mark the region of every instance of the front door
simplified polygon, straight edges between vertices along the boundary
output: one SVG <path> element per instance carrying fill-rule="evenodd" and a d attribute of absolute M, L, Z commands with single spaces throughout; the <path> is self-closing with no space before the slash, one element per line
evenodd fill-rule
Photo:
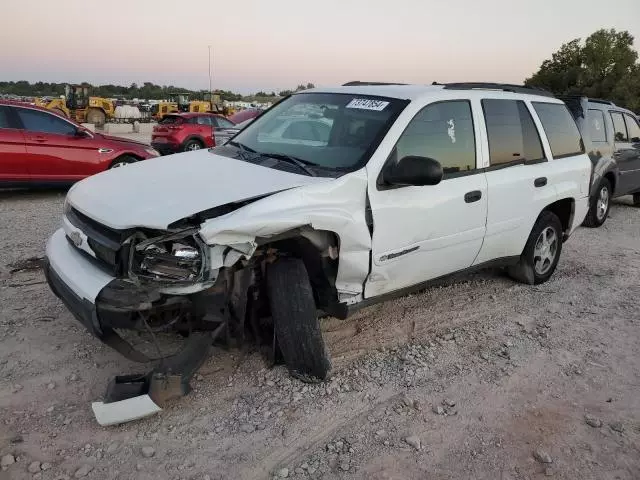
<path fill-rule="evenodd" d="M 620 112 L 611 111 L 610 114 L 613 122 L 615 147 L 614 152 L 614 157 L 618 165 L 620 173 L 616 196 L 623 195 L 634 191 L 640 189 L 640 141 L 637 122 L 628 115 L 624 115 Z M 627 128 L 631 126 L 631 131 Z"/>
<path fill-rule="evenodd" d="M 444 179 L 436 186 L 404 186 L 395 188 L 383 185 L 375 180 L 376 172 L 370 172 L 368 191 L 373 223 L 371 272 L 365 284 L 365 297 L 371 297 L 418 284 L 471 266 L 482 245 L 487 214 L 487 184 L 484 172 L 479 168 L 481 155 L 471 104 L 468 100 L 453 100 L 428 104 L 415 115 L 399 138 L 387 162 L 396 162 L 404 156 L 415 155 L 433 158 L 443 166 Z"/>
<path fill-rule="evenodd" d="M 24 129 L 27 153 L 29 158 L 27 167 L 32 179 L 43 181 L 61 181 L 78 180 L 100 171 L 99 160 L 100 153 L 94 140 L 86 137 L 77 135 L 77 126 L 53 114 L 39 110 L 27 108 L 17 108 L 17 112 Z"/>

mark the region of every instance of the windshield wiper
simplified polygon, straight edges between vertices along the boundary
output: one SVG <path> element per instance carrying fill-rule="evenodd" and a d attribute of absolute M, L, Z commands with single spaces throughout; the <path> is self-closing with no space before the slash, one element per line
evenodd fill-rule
<path fill-rule="evenodd" d="M 317 176 L 316 172 L 309 168 L 308 164 L 309 165 L 315 166 L 314 162 L 310 162 L 290 155 L 278 153 L 260 153 L 260 155 L 273 158 L 287 162 L 296 166 L 302 170 L 308 175 L 313 177 Z"/>
<path fill-rule="evenodd" d="M 231 141 L 226 143 L 239 149 L 240 158 L 245 161 L 252 162 L 257 158 L 255 156 L 249 157 L 246 155 L 250 153 L 253 154 L 258 154 L 255 150 L 239 142 L 235 141 Z"/>
<path fill-rule="evenodd" d="M 228 144 L 238 148 L 243 151 L 249 152 L 252 153 L 257 153 L 255 150 L 239 142 L 235 141 L 229 141 Z"/>

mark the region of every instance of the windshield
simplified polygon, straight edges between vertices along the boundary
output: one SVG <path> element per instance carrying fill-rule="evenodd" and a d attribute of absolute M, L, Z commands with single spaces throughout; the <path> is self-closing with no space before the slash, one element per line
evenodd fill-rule
<path fill-rule="evenodd" d="M 230 145 L 267 156 L 272 154 L 289 156 L 299 160 L 310 166 L 341 170 L 352 170 L 363 166 L 380 142 L 399 113 L 407 105 L 406 101 L 395 99 L 362 95 L 327 93 L 306 93 L 294 95 L 282 101 L 253 121 L 233 139 Z"/>

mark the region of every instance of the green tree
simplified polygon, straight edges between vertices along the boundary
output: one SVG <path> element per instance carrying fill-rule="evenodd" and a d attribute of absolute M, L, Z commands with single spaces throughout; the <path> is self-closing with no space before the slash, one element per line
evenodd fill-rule
<path fill-rule="evenodd" d="M 640 64 L 638 64 L 638 53 L 633 47 L 633 37 L 629 32 L 601 29 L 588 36 L 583 45 L 580 39 L 576 39 L 562 45 L 558 51 L 554 53 L 550 59 L 544 61 L 538 71 L 525 81 L 525 85 L 545 88 L 557 94 L 579 94 L 612 100 L 617 104 L 636 111 L 640 110 Z"/>

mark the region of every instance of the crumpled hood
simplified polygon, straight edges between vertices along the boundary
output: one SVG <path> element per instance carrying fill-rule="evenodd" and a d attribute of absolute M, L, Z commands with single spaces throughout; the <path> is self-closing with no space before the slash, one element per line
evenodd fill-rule
<path fill-rule="evenodd" d="M 73 207 L 98 222 L 115 229 L 142 227 L 165 229 L 171 223 L 207 209 L 313 183 L 330 182 L 331 178 L 311 177 L 285 172 L 214 154 L 207 150 L 201 150 L 142 161 L 121 168 L 110 170 L 90 177 L 78 183 L 68 192 L 67 200 Z"/>

